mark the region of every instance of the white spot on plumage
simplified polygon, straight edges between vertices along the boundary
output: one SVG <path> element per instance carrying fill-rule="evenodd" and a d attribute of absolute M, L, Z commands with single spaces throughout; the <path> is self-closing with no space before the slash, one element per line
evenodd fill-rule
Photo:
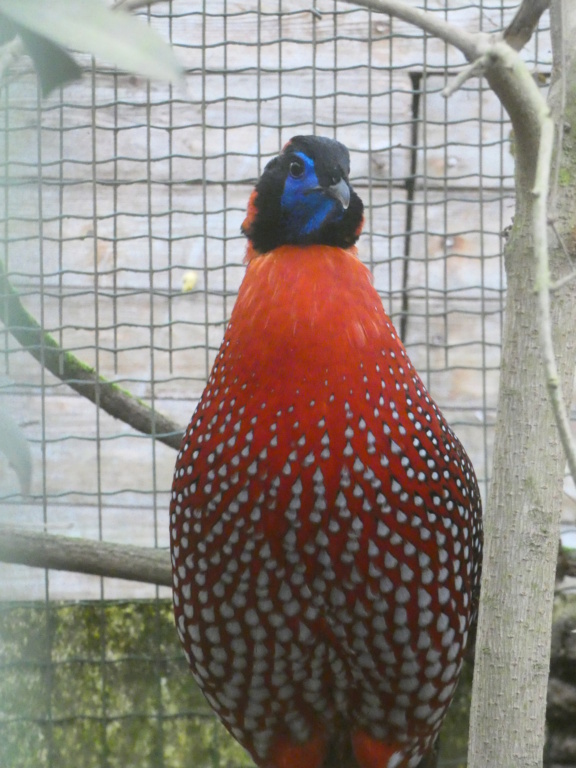
<path fill-rule="evenodd" d="M 436 625 L 437 630 L 441 633 L 445 633 L 448 629 L 449 625 L 449 617 L 445 613 L 441 613 L 437 618 Z"/>
<path fill-rule="evenodd" d="M 390 552 L 386 552 L 384 559 L 384 566 L 389 569 L 396 569 L 398 565 L 398 561 Z"/>

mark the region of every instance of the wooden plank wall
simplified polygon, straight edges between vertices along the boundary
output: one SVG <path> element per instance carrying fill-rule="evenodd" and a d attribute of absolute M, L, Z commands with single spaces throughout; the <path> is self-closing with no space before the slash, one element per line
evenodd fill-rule
<path fill-rule="evenodd" d="M 175 0 L 153 6 L 151 23 L 173 41 L 186 71 L 186 86 L 171 88 L 115 73 L 83 56 L 85 78 L 41 102 L 26 61 L 18 62 L 15 81 L 7 88 L 1 115 L 5 130 L 2 165 L 7 182 L 2 204 L 4 257 L 28 308 L 65 347 L 184 426 L 200 394 L 242 277 L 244 245 L 239 229 L 251 186 L 264 164 L 292 134 L 313 132 L 336 136 L 351 148 L 353 180 L 368 208 L 360 255 L 371 265 L 384 302 L 398 324 L 405 306 L 406 341 L 415 363 L 468 448 L 483 484 L 487 478 L 497 390 L 504 285 L 500 234 L 511 221 L 513 160 L 509 146 L 509 127 L 494 96 L 476 79 L 446 101 L 440 91 L 462 62 L 459 54 L 402 23 L 332 0 L 318 0 L 314 15 L 309 0 L 261 3 L 238 0 Z M 10 337 L 3 335 L 2 395 L 30 443 L 34 465 L 30 495 L 21 498 L 15 474 L 0 457 L 1 519 L 52 532 L 153 546 L 167 545 L 167 507 L 174 453 L 101 413 L 39 367 Z M 0 589 L 11 598 L 81 599 L 144 596 L 155 592 L 146 586 L 0 565 Z M 502 28 L 517 0 L 505 0 L 503 12 L 488 3 L 429 0 L 426 7 L 468 30 Z M 525 52 L 526 59 L 545 74 L 549 68 L 548 39 L 545 32 Z M 190 269 L 198 274 L 196 290 L 183 294 L 181 281 Z"/>

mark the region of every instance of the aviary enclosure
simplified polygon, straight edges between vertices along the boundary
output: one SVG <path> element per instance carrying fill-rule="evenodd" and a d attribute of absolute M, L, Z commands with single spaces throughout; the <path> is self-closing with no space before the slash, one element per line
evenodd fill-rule
<path fill-rule="evenodd" d="M 205 383 L 243 274 L 244 241 L 239 230 L 250 191 L 263 166 L 292 135 L 312 133 L 336 137 L 351 149 L 352 180 L 368 211 L 359 250 L 419 372 L 470 453 L 484 494 L 489 482 L 506 284 L 501 253 L 513 211 L 514 136 L 497 100 L 484 81 L 474 77 L 447 100 L 441 92 L 463 64 L 458 52 L 402 22 L 335 0 L 253 0 L 169 0 L 137 12 L 172 44 L 185 70 L 184 84 L 172 87 L 117 72 L 101 60 L 78 54 L 84 77 L 43 99 L 26 56 L 5 67 L 0 97 L 2 199 L 0 229 L 4 269 L 30 318 L 64 350 L 184 428 Z M 155 768 L 251 765 L 246 757 L 211 716 L 186 669 L 173 628 L 168 589 L 124 580 L 0 563 L 0 764 L 17 768 L 144 766 Z M 1 334 L 0 421 L 0 521 L 27 530 L 147 547 L 168 547 L 167 507 L 175 454 L 172 448 L 105 413 L 31 355 L 3 325 Z M 513 0 L 426 3 L 425 8 L 471 31 L 504 29 L 518 4 Z M 465 765 L 465 688 L 454 709 L 441 765 Z M 544 90 L 551 70 L 546 16 L 522 55 Z M 574 531 L 576 490 L 565 480 L 565 532 Z"/>

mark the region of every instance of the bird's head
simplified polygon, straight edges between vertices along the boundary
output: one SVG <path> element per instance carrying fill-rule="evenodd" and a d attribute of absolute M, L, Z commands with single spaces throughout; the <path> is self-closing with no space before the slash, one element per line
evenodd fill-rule
<path fill-rule="evenodd" d="M 312 136 L 296 136 L 287 143 L 280 154 L 268 163 L 251 196 L 246 217 L 242 225 L 242 230 L 257 253 L 266 253 L 282 245 L 299 245 L 320 244 L 347 248 L 353 245 L 359 237 L 363 222 L 363 204 L 351 186 L 348 178 L 350 167 L 348 150 L 344 145 L 334 139 Z"/>

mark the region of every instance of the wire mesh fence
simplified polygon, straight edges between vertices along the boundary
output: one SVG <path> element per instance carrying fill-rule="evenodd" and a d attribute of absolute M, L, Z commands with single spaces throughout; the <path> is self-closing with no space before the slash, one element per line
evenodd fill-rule
<path fill-rule="evenodd" d="M 140 14 L 173 44 L 185 70 L 185 84 L 172 87 L 121 74 L 86 56 L 77 56 L 85 69 L 83 79 L 42 100 L 28 60 L 17 61 L 0 93 L 2 195 L 0 232 L 5 270 L 31 317 L 66 351 L 184 427 L 203 388 L 243 275 L 244 242 L 239 230 L 250 191 L 265 162 L 293 135 L 313 133 L 336 137 L 351 149 L 351 180 L 367 207 L 359 254 L 374 272 L 375 284 L 420 373 L 470 454 L 485 494 L 495 414 L 505 282 L 501 257 L 503 233 L 513 216 L 513 136 L 496 98 L 482 81 L 474 78 L 447 100 L 441 92 L 463 61 L 457 52 L 397 20 L 335 0 L 203 0 L 174 0 L 154 4 Z M 27 736 L 31 759 L 6 765 L 65 766 L 54 732 L 73 722 L 63 749 L 85 765 L 229 765 L 242 760 L 241 754 L 201 729 L 188 736 L 197 696 L 191 681 L 163 643 L 167 590 L 110 579 L 0 565 L 4 601 L 4 630 L 25 634 L 39 623 L 65 633 L 88 621 L 86 607 L 57 601 L 146 600 L 137 621 L 130 604 L 120 602 L 125 643 L 123 657 L 141 671 L 148 664 L 155 693 L 144 715 L 136 687 L 118 710 L 112 693 L 119 669 L 108 623 L 112 604 L 101 603 L 84 635 L 94 654 L 72 640 L 57 643 L 48 630 L 38 636 L 39 672 L 4 640 L 5 668 L 32 680 L 0 717 L 0 726 Z M 2 328 L 0 406 L 26 439 L 30 454 L 0 456 L 1 520 L 37 530 L 154 547 L 167 546 L 167 506 L 175 452 L 96 408 L 38 362 Z M 515 0 L 423 3 L 431 11 L 472 31 L 502 29 L 516 7 Z M 58 665 L 89 670 L 84 684 L 96 692 L 75 709 L 59 712 Z M 551 63 L 546 21 L 523 55 L 544 87 Z M 120 734 L 154 731 L 143 757 L 126 758 Z M 185 681 L 190 692 L 180 697 L 165 697 L 165 687 Z M 129 648 L 140 630 L 149 639 L 144 655 Z M 95 745 L 89 762 L 81 750 L 87 738 Z M 36 742 L 29 724 L 44 723 Z M 86 723 L 98 724 L 98 741 Z"/>

